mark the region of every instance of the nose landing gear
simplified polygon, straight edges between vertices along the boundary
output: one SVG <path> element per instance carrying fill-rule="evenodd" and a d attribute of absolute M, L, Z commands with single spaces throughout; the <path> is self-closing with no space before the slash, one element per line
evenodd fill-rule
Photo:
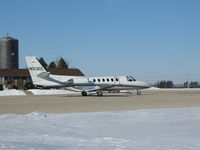
<path fill-rule="evenodd" d="M 141 95 L 141 91 L 137 91 L 137 95 Z"/>

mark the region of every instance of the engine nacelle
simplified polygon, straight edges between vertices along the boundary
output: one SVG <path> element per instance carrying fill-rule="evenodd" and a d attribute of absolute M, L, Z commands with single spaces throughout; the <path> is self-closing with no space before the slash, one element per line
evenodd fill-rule
<path fill-rule="evenodd" d="M 74 86 L 89 86 L 93 83 L 90 82 L 88 78 L 84 77 L 79 77 L 81 78 L 76 78 L 68 80 L 67 82 L 67 86 L 73 87 Z"/>

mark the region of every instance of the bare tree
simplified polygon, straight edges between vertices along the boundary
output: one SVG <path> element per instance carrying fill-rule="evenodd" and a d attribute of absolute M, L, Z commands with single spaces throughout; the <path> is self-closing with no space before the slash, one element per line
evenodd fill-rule
<path fill-rule="evenodd" d="M 61 56 L 57 63 L 57 68 L 60 69 L 68 69 L 68 63 L 69 62 L 65 61 Z"/>
<path fill-rule="evenodd" d="M 48 69 L 53 68 L 57 68 L 56 63 L 53 61 L 49 64 Z"/>
<path fill-rule="evenodd" d="M 47 69 L 48 67 L 48 66 L 44 59 L 43 58 L 42 56 L 39 60 L 39 61 L 44 68 Z"/>

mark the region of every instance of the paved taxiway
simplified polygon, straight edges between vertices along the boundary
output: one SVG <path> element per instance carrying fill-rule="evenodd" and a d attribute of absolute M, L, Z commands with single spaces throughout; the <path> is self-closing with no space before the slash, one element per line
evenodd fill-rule
<path fill-rule="evenodd" d="M 107 94 L 102 97 L 94 96 L 89 96 L 85 97 L 72 95 L 42 96 L 32 96 L 34 95 L 26 96 L 10 96 L 0 97 L 0 114 L 10 113 L 19 114 L 25 114 L 37 111 L 37 112 L 58 113 L 65 113 L 88 112 L 110 111 L 127 110 L 141 109 L 164 108 L 172 108 L 195 107 L 200 107 L 200 91 L 184 90 L 186 91 L 160 91 L 154 90 L 156 91 L 143 91 L 141 96 L 133 94 L 134 95 L 126 94 Z"/>

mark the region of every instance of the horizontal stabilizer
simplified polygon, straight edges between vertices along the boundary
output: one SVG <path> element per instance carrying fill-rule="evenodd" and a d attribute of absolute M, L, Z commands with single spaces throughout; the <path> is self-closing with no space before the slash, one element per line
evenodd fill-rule
<path fill-rule="evenodd" d="M 43 79 L 49 79 L 50 72 L 42 72 L 37 75 L 37 77 L 39 77 Z"/>

